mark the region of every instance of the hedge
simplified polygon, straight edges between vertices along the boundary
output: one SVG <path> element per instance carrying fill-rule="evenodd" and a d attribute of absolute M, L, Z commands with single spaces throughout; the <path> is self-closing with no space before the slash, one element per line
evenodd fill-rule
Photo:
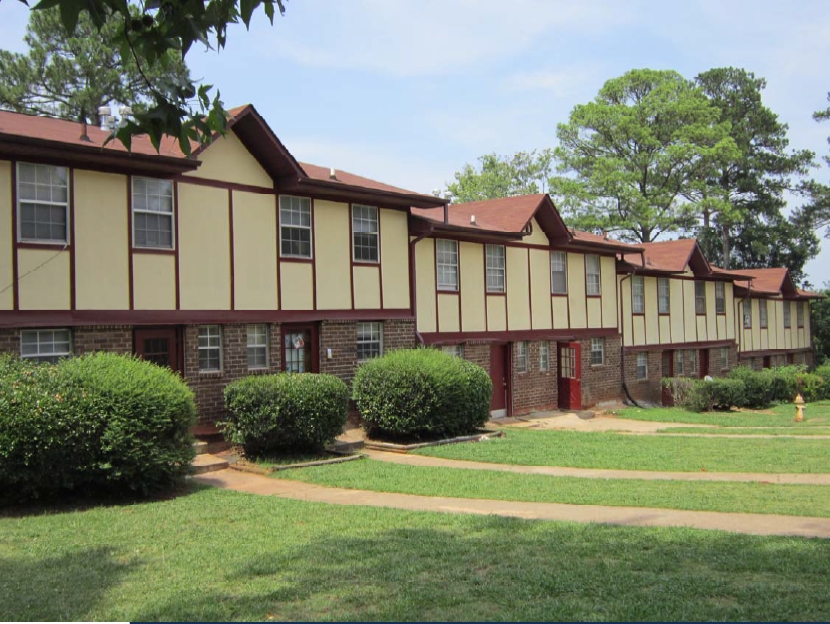
<path fill-rule="evenodd" d="M 349 393 L 345 382 L 331 375 L 306 373 L 283 373 L 275 375 L 258 375 L 245 377 L 229 384 L 224 390 L 225 404 L 229 414 L 226 420 L 218 424 L 227 440 L 243 447 L 246 454 L 253 457 L 289 450 L 320 450 L 342 432 L 348 416 Z"/>
<path fill-rule="evenodd" d="M 194 452 L 189 431 L 195 420 L 195 405 L 192 392 L 177 375 L 168 370 L 130 356 L 101 353 L 63 360 L 56 365 L 32 363 L 0 357 L 0 489 L 8 499 L 25 500 L 66 492 L 97 495 L 149 494 L 163 491 L 173 486 L 189 471 Z"/>
<path fill-rule="evenodd" d="M 358 366 L 353 384 L 353 397 L 370 435 L 393 437 L 445 437 L 472 433 L 483 426 L 489 418 L 492 384 L 487 372 L 477 365 L 434 349 L 399 349 Z"/>

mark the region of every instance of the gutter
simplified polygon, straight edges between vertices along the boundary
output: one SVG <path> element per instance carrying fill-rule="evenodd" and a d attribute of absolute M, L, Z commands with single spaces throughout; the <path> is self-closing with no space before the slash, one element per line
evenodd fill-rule
<path fill-rule="evenodd" d="M 417 307 L 416 267 L 415 258 L 415 245 L 425 238 L 433 234 L 434 230 L 434 225 L 430 224 L 428 230 L 410 241 L 409 246 L 409 267 L 410 289 L 410 298 L 412 314 L 415 319 L 415 336 L 418 342 L 421 346 L 425 346 L 425 341 L 418 329 L 418 318 L 416 313 Z"/>
<path fill-rule="evenodd" d="M 637 271 L 636 267 L 624 276 L 619 282 L 618 288 L 619 292 L 618 300 L 619 302 L 620 315 L 619 320 L 620 324 L 621 346 L 620 370 L 621 374 L 621 382 L 622 388 L 630 402 L 637 407 L 641 407 L 633 398 L 627 386 L 625 374 L 625 357 L 626 353 L 625 342 L 625 333 L 624 312 L 622 291 L 622 286 L 624 281 L 634 276 Z M 641 267 L 645 268 L 644 252 L 640 251 L 641 263 Z"/>

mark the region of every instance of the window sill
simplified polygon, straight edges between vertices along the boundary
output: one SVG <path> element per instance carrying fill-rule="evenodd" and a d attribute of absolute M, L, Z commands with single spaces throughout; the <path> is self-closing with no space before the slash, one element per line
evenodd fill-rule
<path fill-rule="evenodd" d="M 551 292 L 551 296 L 556 297 L 567 297 L 569 293 L 565 292 Z"/>
<path fill-rule="evenodd" d="M 380 260 L 358 260 L 353 258 L 352 260 L 353 264 L 357 265 L 366 266 L 380 266 Z"/>
<path fill-rule="evenodd" d="M 603 296 L 600 294 L 586 294 L 586 297 L 589 298 L 600 298 Z"/>
<path fill-rule="evenodd" d="M 590 368 L 592 369 L 595 369 L 602 368 L 606 366 L 607 365 L 603 363 L 601 364 L 590 364 Z"/>
<path fill-rule="evenodd" d="M 224 371 L 220 370 L 209 370 L 205 371 L 199 370 L 199 376 L 203 378 L 209 378 L 214 377 L 218 378 L 223 377 Z"/>
<path fill-rule="evenodd" d="M 486 291 L 486 295 L 489 296 L 506 296 L 506 292 L 502 291 Z"/>
<path fill-rule="evenodd" d="M 448 289 L 438 288 L 437 291 L 438 294 L 453 294 L 457 295 L 460 291 L 457 289 Z"/>
<path fill-rule="evenodd" d="M 164 248 L 142 247 L 135 247 L 131 248 L 133 253 L 148 254 L 171 255 L 175 255 L 176 252 L 175 249 Z"/>
<path fill-rule="evenodd" d="M 43 249 L 54 250 L 57 248 L 63 248 L 70 249 L 71 245 L 67 242 L 55 242 L 23 241 L 18 241 L 16 245 L 18 249 Z"/>
<path fill-rule="evenodd" d="M 313 263 L 313 257 L 308 257 L 290 256 L 280 255 L 278 259 L 282 262 L 308 263 Z"/>

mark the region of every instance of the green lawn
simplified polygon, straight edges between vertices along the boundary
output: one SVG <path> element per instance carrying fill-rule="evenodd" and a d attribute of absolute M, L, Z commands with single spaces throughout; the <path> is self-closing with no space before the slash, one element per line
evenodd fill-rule
<path fill-rule="evenodd" d="M 660 481 L 613 479 L 591 479 L 445 468 L 407 466 L 371 460 L 336 465 L 281 471 L 276 477 L 335 487 L 434 496 L 593 505 L 629 506 L 695 510 L 830 517 L 830 486 L 782 485 L 750 483 Z"/>
<path fill-rule="evenodd" d="M 682 438 L 663 436 L 641 436 L 612 433 L 588 433 L 548 430 L 528 430 L 508 428 L 504 437 L 481 442 L 432 447 L 415 451 L 422 455 L 505 464 L 641 470 L 782 473 L 830 473 L 830 443 L 826 440 L 750 439 L 714 438 Z"/>
<path fill-rule="evenodd" d="M 658 430 L 658 433 L 705 434 L 734 435 L 775 435 L 798 436 L 830 436 L 830 428 L 826 428 L 814 426 L 803 428 L 788 427 L 768 428 L 712 427 L 669 427 Z"/>
<path fill-rule="evenodd" d="M 808 404 L 805 409 L 805 420 L 799 424 L 794 421 L 795 409 L 792 404 L 779 404 L 770 408 L 771 414 L 751 412 L 714 412 L 700 413 L 690 412 L 680 408 L 658 408 L 646 409 L 630 407 L 614 412 L 620 418 L 650 421 L 700 424 L 727 427 L 796 427 L 800 428 L 813 427 L 830 427 L 830 401 L 822 401 Z"/>
<path fill-rule="evenodd" d="M 830 540 L 758 537 L 693 530 L 603 526 L 365 508 L 336 507 L 199 488 L 187 496 L 161 502 L 0 518 L 0 614 L 4 620 L 581 620 L 826 620 L 830 611 Z"/>

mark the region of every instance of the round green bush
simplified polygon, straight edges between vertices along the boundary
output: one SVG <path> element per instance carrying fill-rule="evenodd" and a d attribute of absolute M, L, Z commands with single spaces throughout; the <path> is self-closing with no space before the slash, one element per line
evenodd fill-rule
<path fill-rule="evenodd" d="M 698 412 L 713 411 L 728 411 L 733 407 L 742 407 L 745 402 L 746 385 L 741 379 L 715 378 L 710 381 L 706 380 L 695 380 L 683 406 L 692 411 Z"/>
<path fill-rule="evenodd" d="M 342 432 L 348 416 L 349 391 L 345 383 L 333 375 L 303 373 L 285 373 L 276 375 L 253 375 L 234 381 L 225 388 L 225 404 L 229 414 L 227 420 L 218 424 L 228 442 L 243 446 L 246 455 L 257 456 L 287 450 L 320 450 Z"/>
<path fill-rule="evenodd" d="M 133 357 L 104 353 L 96 353 L 63 360 L 56 365 L 35 364 L 6 358 L 0 359 L 0 489 L 11 499 L 25 500 L 65 492 L 99 495 L 148 494 L 160 492 L 172 486 L 188 473 L 194 452 L 189 431 L 195 420 L 195 405 L 192 392 L 177 375 L 168 370 Z"/>
<path fill-rule="evenodd" d="M 474 432 L 485 424 L 489 417 L 492 383 L 486 371 L 477 365 L 434 349 L 399 349 L 358 366 L 353 384 L 353 397 L 370 434 L 391 437 L 401 436 L 424 437 L 455 436 Z"/>

